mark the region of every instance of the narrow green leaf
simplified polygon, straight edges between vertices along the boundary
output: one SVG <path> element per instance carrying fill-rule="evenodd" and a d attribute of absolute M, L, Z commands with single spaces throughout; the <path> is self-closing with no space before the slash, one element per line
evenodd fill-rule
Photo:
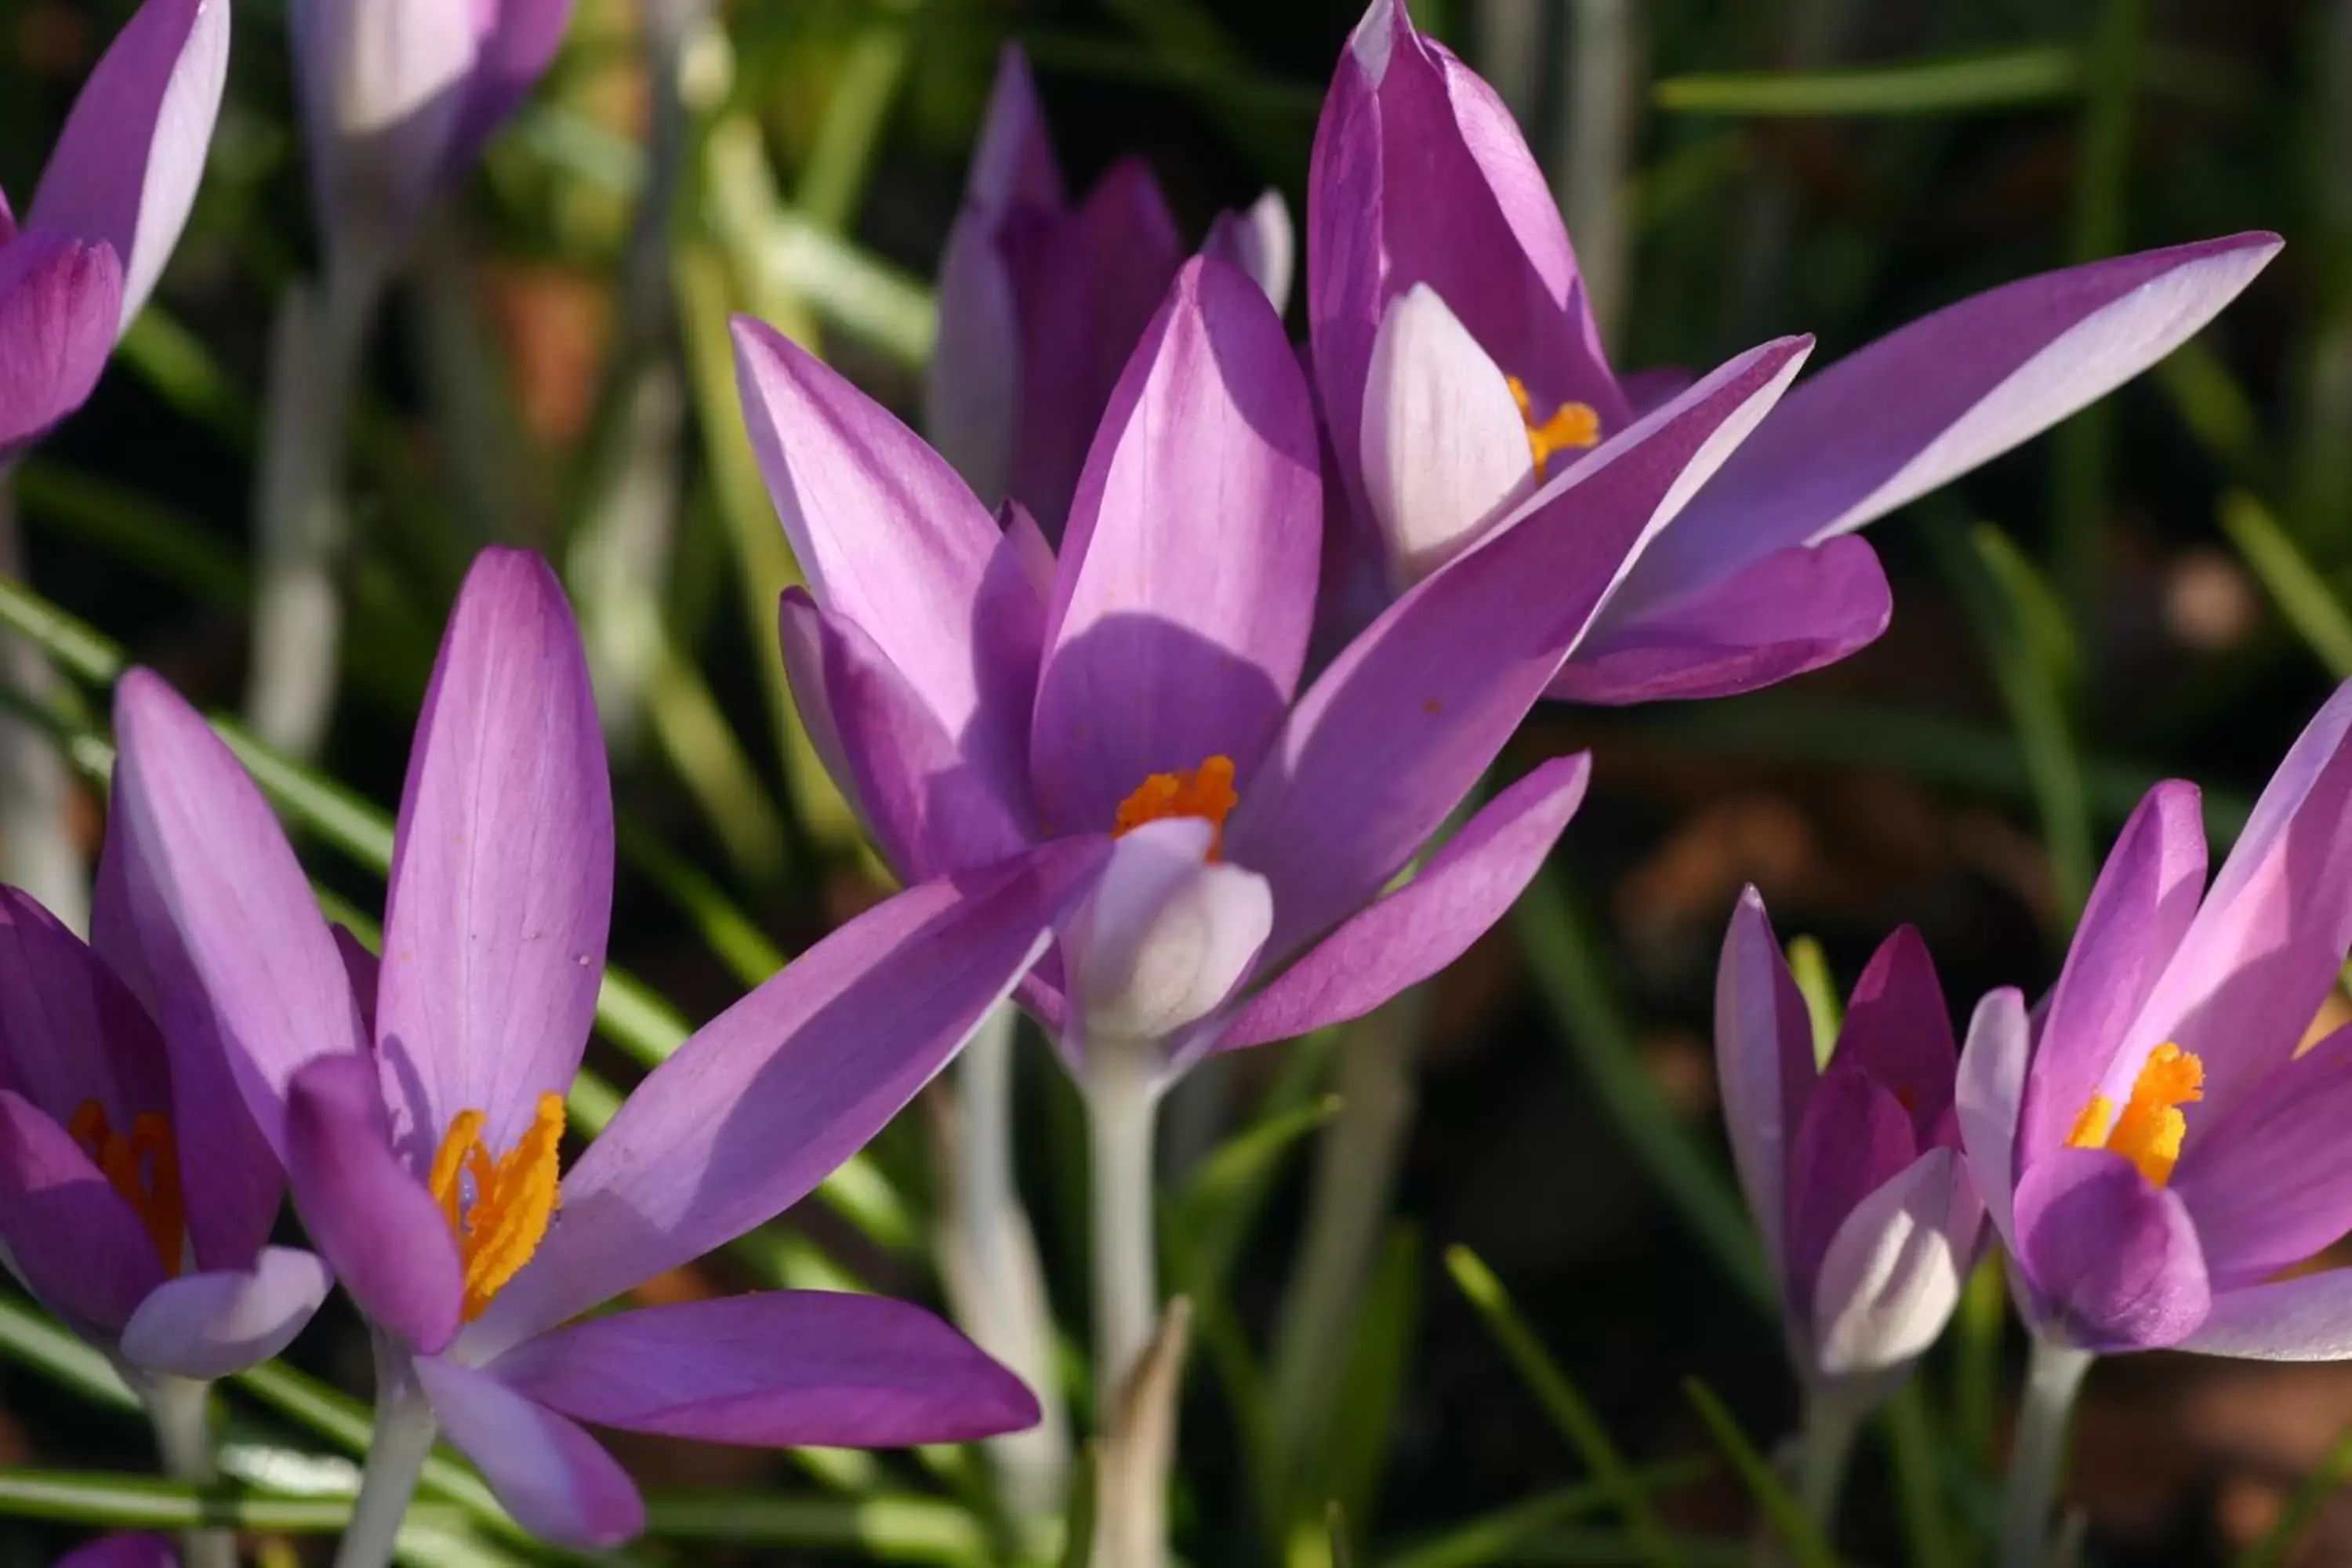
<path fill-rule="evenodd" d="M 162 582 L 186 588 L 218 608 L 241 609 L 251 601 L 250 577 L 238 555 L 181 513 L 129 486 L 38 457 L 26 458 L 16 470 L 13 482 L 28 518 L 55 526 L 61 532 L 152 574 Z"/>
<path fill-rule="evenodd" d="M 73 1393 L 98 1405 L 127 1411 L 141 1409 L 139 1398 L 103 1354 L 82 1342 L 28 1302 L 9 1295 L 0 1295 L 0 1355 L 37 1371 Z"/>
<path fill-rule="evenodd" d="M 1482 1568 L 1496 1563 L 1534 1560 L 1527 1549 L 1560 1527 L 1613 1507 L 1616 1493 L 1600 1482 L 1588 1482 L 1546 1492 L 1448 1530 L 1442 1534 L 1416 1543 L 1381 1563 L 1380 1568 Z M 1714 1467 L 1703 1460 L 1691 1459 L 1630 1471 L 1629 1479 L 1647 1496 L 1676 1489 L 1709 1476 Z"/>
<path fill-rule="evenodd" d="M 989 1545 L 986 1529 L 967 1509 L 940 1500 L 907 1494 L 875 1494 L 859 1498 L 786 1497 L 771 1492 L 732 1491 L 651 1493 L 646 1497 L 647 1536 L 659 1539 L 762 1544 L 814 1551 L 848 1551 L 891 1563 L 963 1564 L 984 1560 Z"/>
<path fill-rule="evenodd" d="M 1668 112 L 1754 117 L 1930 115 L 1996 111 L 2064 100 L 2080 92 L 2083 74 L 2076 52 L 2064 47 L 2041 47 L 1880 67 L 1796 72 L 1683 76 L 1661 80 L 1652 88 L 1652 102 Z"/>
<path fill-rule="evenodd" d="M 1278 1111 L 1236 1132 L 1198 1162 L 1177 1194 L 1172 1205 L 1181 1223 L 1198 1228 L 1269 1179 L 1292 1147 L 1329 1121 L 1340 1106 L 1337 1095 L 1328 1095 L 1303 1108 Z"/>
<path fill-rule="evenodd" d="M 141 1476 L 0 1468 L 0 1514 L 130 1530 L 175 1530 L 209 1526 L 311 1534 L 339 1529 L 351 1516 L 351 1498 L 286 1499 L 257 1497 L 225 1489 L 196 1491 L 186 1485 Z"/>
<path fill-rule="evenodd" d="M 1826 1068 L 1832 1057 L 1842 1024 L 1843 1002 L 1822 944 L 1811 936 L 1799 935 L 1788 942 L 1787 956 L 1794 980 L 1807 1006 L 1817 1068 Z"/>
<path fill-rule="evenodd" d="M 1775 1471 L 1738 1426 L 1727 1408 L 1705 1383 L 1695 1377 L 1684 1380 L 1685 1394 L 1741 1479 L 1750 1496 L 1791 1553 L 1795 1568 L 1837 1568 L 1837 1557 Z"/>
<path fill-rule="evenodd" d="M 1095 1528 L 1096 1495 L 1100 1452 L 1098 1441 L 1090 1440 L 1082 1450 L 1072 1468 L 1059 1568 L 1088 1568 Z"/>
<path fill-rule="evenodd" d="M 2332 676 L 2339 679 L 2352 677 L 2352 614 L 2267 507 L 2251 493 L 2234 489 L 2222 498 L 2220 513 L 2221 525 L 2296 635 Z"/>
<path fill-rule="evenodd" d="M 1422 1317 L 1423 1247 L 1418 1231 L 1409 1225 L 1391 1226 L 1362 1296 L 1325 1445 L 1313 1460 L 1318 1472 L 1317 1489 L 1333 1511 L 1369 1531 L 1378 1520 L 1379 1488 L 1392 1456 Z"/>
<path fill-rule="evenodd" d="M 1910 1568 L 1965 1568 L 1965 1561 L 1949 1511 L 1943 1504 L 1939 1439 L 1922 1381 L 1916 1375 L 1906 1380 L 1890 1399 L 1882 1413 L 1880 1426 L 1891 1458 Z"/>

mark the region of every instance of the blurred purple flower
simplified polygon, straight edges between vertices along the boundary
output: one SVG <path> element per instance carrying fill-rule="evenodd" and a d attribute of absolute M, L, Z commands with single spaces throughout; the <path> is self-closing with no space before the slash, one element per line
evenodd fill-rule
<path fill-rule="evenodd" d="M 568 1174 L 557 1175 L 564 1092 L 577 1072 L 601 984 L 613 882 L 613 831 L 605 759 L 575 625 L 552 574 L 534 555 L 494 549 L 477 562 L 452 616 L 412 752 L 390 875 L 383 965 L 331 934 L 282 832 L 231 753 L 163 681 L 136 671 L 118 693 L 121 822 L 152 875 L 140 910 L 184 957 L 165 980 L 166 1005 L 216 1020 L 248 1106 L 286 1163 L 302 1219 L 379 1334 L 380 1387 L 421 1398 L 520 1521 L 550 1539 L 607 1543 L 637 1532 L 643 1509 L 625 1472 L 575 1422 L 755 1445 L 894 1446 L 976 1438 L 1034 1423 L 1035 1402 L 1015 1379 L 927 1312 L 887 1300 L 806 1292 L 759 1294 L 565 1321 L 758 1226 L 794 1202 L 883 1126 L 944 1063 L 1042 950 L 1050 924 L 1102 857 L 1099 844 L 1061 845 L 1005 866 L 914 888 L 840 929 L 694 1036 L 643 1082 Z"/>
<path fill-rule="evenodd" d="M 76 100 L 21 228 L 0 195 L 0 465 L 86 401 L 119 337 L 147 300 L 192 208 L 225 83 L 229 36 L 229 0 L 147 0 L 109 47 Z"/>
<path fill-rule="evenodd" d="M 1383 599 L 1502 523 L 1522 496 L 1645 410 L 1678 376 L 1620 377 L 1610 368 L 1555 201 L 1508 111 L 1486 83 L 1411 24 L 1402 0 L 1373 0 L 1340 60 L 1316 137 L 1308 200 L 1307 290 L 1314 363 L 1352 529 L 1326 614 Z M 1822 371 L 1794 390 L 1695 498 L 1609 596 L 1551 695 L 1601 705 L 1720 695 L 1755 689 L 1841 658 L 1877 637 L 1889 616 L 1887 587 L 1874 554 L 1852 531 L 2045 429 L 2168 353 L 2231 300 L 2280 248 L 2275 235 L 2248 234 L 2093 263 L 2008 284 L 1920 319 Z"/>
<path fill-rule="evenodd" d="M 737 324 L 738 375 L 754 448 L 811 589 L 786 595 L 781 632 L 794 693 L 817 745 L 889 861 L 908 878 L 982 863 L 1058 836 L 1121 833 L 1104 882 L 1023 996 L 1058 1030 L 1074 1066 L 1087 1039 L 1151 1034 L 1169 1072 L 1201 1052 L 1261 1043 L 1358 1016 L 1448 963 L 1507 909 L 1564 826 L 1584 790 L 1586 757 L 1548 762 L 1485 806 L 1399 890 L 1383 891 L 1456 811 L 1554 675 L 1613 581 L 1792 379 L 1807 344 L 1786 339 L 1737 358 L 1546 484 L 1491 546 L 1459 555 L 1402 595 L 1302 691 L 1324 523 L 1317 430 L 1305 377 L 1264 292 L 1235 268 L 1206 258 L 1187 264 L 1122 374 L 1080 476 L 1059 557 L 1017 505 L 1001 528 L 944 460 L 832 370 L 756 321 Z"/>
<path fill-rule="evenodd" d="M 1120 374 L 1185 256 L 1174 220 L 1152 173 L 1139 158 L 1122 158 L 1075 206 L 1068 201 L 1024 54 L 1011 44 L 1002 53 L 988 116 L 940 268 L 938 341 L 925 383 L 925 423 L 931 441 L 990 506 L 1015 496 L 1058 542 L 1091 438 Z M 1221 215 L 1203 248 L 1256 277 L 1279 310 L 1290 291 L 1294 241 L 1288 211 L 1271 191 L 1245 213 Z"/>
<path fill-rule="evenodd" d="M 163 1537 L 149 1534 L 115 1534 L 103 1537 L 72 1552 L 58 1562 L 54 1568 L 177 1568 L 179 1558 L 171 1542 Z"/>
<path fill-rule="evenodd" d="M 1810 1016 L 1755 889 L 1744 894 L 1726 938 L 1717 990 L 1717 1065 L 1736 1163 L 1780 1290 L 1792 1357 L 1809 1390 L 1840 1390 L 1866 1402 L 1885 1394 L 1942 1331 L 1972 1261 L 1984 1214 L 1961 1157 L 1953 1097 L 1958 1052 L 1932 961 L 1916 931 L 1906 926 L 1885 942 L 1857 984 L 1827 1068 L 1818 1067 Z"/>
<path fill-rule="evenodd" d="M 2352 1228 L 2352 1165 L 2342 1133 L 2352 1101 L 2352 1029 L 2300 1048 L 2352 944 L 2352 688 L 2344 686 L 2319 712 L 2282 763 L 2209 891 L 2198 791 L 2179 781 L 2156 785 L 2125 827 L 2093 890 L 2055 988 L 2032 1016 L 2016 990 L 1994 991 L 1979 1005 L 1963 1057 L 1958 1106 L 1969 1163 L 2016 1268 L 2017 1296 L 2029 1321 L 2046 1340 L 2095 1352 L 2168 1347 L 2264 1359 L 2327 1360 L 2352 1358 L 2352 1272 L 2284 1276 Z"/>

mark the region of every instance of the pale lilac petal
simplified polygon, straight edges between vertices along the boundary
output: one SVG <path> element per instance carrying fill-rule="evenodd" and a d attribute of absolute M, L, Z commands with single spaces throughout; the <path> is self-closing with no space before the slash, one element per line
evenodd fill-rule
<path fill-rule="evenodd" d="M 1248 278 L 1217 262 L 1188 263 L 1114 392 L 1071 507 L 1030 741 L 1031 772 L 1041 819 L 1049 832 L 1108 831 L 1119 802 L 1152 773 L 1194 769 L 1213 754 L 1232 759 L 1245 796 L 1255 759 L 1277 725 L 1305 663 L 1320 544 L 1319 447 L 1307 387 L 1277 318 Z"/>
<path fill-rule="evenodd" d="M 1580 803 L 1591 773 L 1589 752 L 1547 762 L 1506 790 L 1471 818 L 1409 882 L 1344 923 L 1249 1001 L 1214 1048 L 1225 1051 L 1291 1037 L 1356 1018 L 1448 966 L 1505 914 L 1535 875 Z"/>
<path fill-rule="evenodd" d="M 2216 1294 L 2210 1314 L 2177 1348 L 2206 1354 L 2269 1361 L 2323 1362 L 2352 1360 L 2352 1270 L 2337 1268 Z"/>
<path fill-rule="evenodd" d="M 2205 1321 L 2212 1295 L 2194 1223 L 2178 1194 L 2151 1185 L 2126 1158 L 2108 1151 L 2067 1148 L 2042 1156 L 2027 1168 L 2015 1192 L 2016 1261 L 2024 1273 L 2024 1293 L 2039 1331 L 2086 1350 L 2107 1352 L 2176 1345 Z"/>
<path fill-rule="evenodd" d="M 121 307 L 121 271 L 110 247 L 84 244 L 59 234 L 38 230 L 23 234 L 0 249 L 0 462 L 81 405 L 92 392 L 114 344 Z"/>
<path fill-rule="evenodd" d="M 952 226 L 938 275 L 936 342 L 925 372 L 922 411 L 925 436 L 980 500 L 992 503 L 1006 497 L 1022 411 L 1020 325 L 1013 283 L 994 235 L 995 216 L 967 207 Z"/>
<path fill-rule="evenodd" d="M 143 306 L 180 236 L 195 197 L 226 81 L 230 37 L 230 0 L 145 0 L 105 52 L 81 89 L 47 163 L 26 220 L 27 228 L 47 229 L 111 248 L 123 269 L 118 321 L 125 328 Z"/>
<path fill-rule="evenodd" d="M 1812 1294 L 1811 1329 L 1817 1370 L 1829 1377 L 1868 1376 L 1901 1368 L 1930 1349 L 1951 1316 L 1970 1266 L 1983 1212 L 1957 1150 L 1936 1147 L 1856 1205 L 1828 1246 Z"/>
<path fill-rule="evenodd" d="M 1891 619 L 1891 593 L 1874 552 L 1860 538 L 1842 537 L 1813 546 L 1796 546 L 1775 552 L 1685 600 L 1627 620 L 1605 605 L 1592 630 L 1547 694 L 1561 700 L 1608 706 L 1722 697 L 1755 690 L 1839 661 L 1878 638 Z"/>
<path fill-rule="evenodd" d="M 457 1332 L 464 1285 L 460 1258 L 446 1216 L 417 1175 L 394 1154 L 373 1068 L 364 1058 L 331 1057 L 313 1063 L 295 1077 L 287 1110 L 287 1163 L 298 1208 L 309 1233 L 368 1319 L 411 1349 L 430 1352 L 445 1347 Z"/>
<path fill-rule="evenodd" d="M 149 1534 L 119 1534 L 107 1536 L 70 1552 L 56 1563 L 54 1568 L 177 1568 L 178 1559 L 172 1542 L 164 1537 Z"/>
<path fill-rule="evenodd" d="M 1895 1096 L 1856 1064 L 1833 1058 L 1810 1096 L 1790 1146 L 1787 1201 L 1788 1247 L 1786 1266 L 1790 1298 L 1805 1321 L 1811 1320 L 1811 1289 L 1822 1277 L 1823 1260 L 1836 1234 L 1864 1199 L 1913 1164 L 1922 1152 L 1907 1110 Z"/>
<path fill-rule="evenodd" d="M 1627 589 L 1622 612 L 1629 616 L 1666 605 L 1778 550 L 1854 530 L 2036 435 L 2160 360 L 2217 314 L 2279 250 L 2277 236 L 2248 234 L 2105 260 L 2012 282 L 1920 319 L 1835 363 L 1795 390 L 1646 557 Z"/>
<path fill-rule="evenodd" d="M 365 1057 L 368 1047 L 341 957 L 294 852 L 251 779 L 203 720 L 157 676 L 134 668 L 117 685 L 114 717 L 120 745 L 113 832 L 128 835 L 124 860 L 132 912 L 175 1060 L 224 1052 L 254 1120 L 272 1146 L 283 1153 L 283 1110 L 288 1083 L 304 1064 L 326 1056 Z M 183 1125 L 184 1146 L 199 1130 Z"/>
<path fill-rule="evenodd" d="M 476 58 L 445 159 L 445 171 L 453 177 L 461 174 L 488 140 L 529 93 L 552 63 L 572 13 L 572 0 L 498 0 L 479 12 L 489 21 L 478 38 Z"/>
<path fill-rule="evenodd" d="M 2151 788 L 2117 837 L 2090 895 L 2051 1000 L 2024 1096 L 2019 1135 L 2026 1161 L 2063 1145 L 2125 1047 L 2127 1035 L 2174 955 L 2197 912 L 2205 880 L 2206 855 L 2199 792 L 2192 784 L 2173 781 Z"/>
<path fill-rule="evenodd" d="M 1277 924 L 1268 952 L 1283 957 L 1370 902 L 1459 804 L 1572 651 L 1594 608 L 1647 537 L 1680 506 L 1770 405 L 1803 358 L 1803 340 L 1785 340 L 1746 353 L 1550 480 L 1489 539 L 1407 592 L 1330 664 L 1299 701 L 1227 826 L 1227 858 L 1266 875 L 1276 887 Z"/>
<path fill-rule="evenodd" d="M 1095 874 L 1104 852 L 1098 840 L 1050 845 L 1008 866 L 911 888 L 840 928 L 698 1033 L 646 1079 L 564 1179 L 562 1221 L 468 1335 L 469 1353 L 486 1356 L 610 1299 L 650 1276 L 698 1257 L 789 1207 L 876 1133 L 947 1061 L 1043 950 L 1048 931 Z"/>
<path fill-rule="evenodd" d="M 2018 1246 L 2012 1213 L 2016 1170 L 2015 1146 L 2032 1047 L 2032 1030 L 2022 994 L 2014 988 L 2002 988 L 1984 995 L 1973 1013 L 1962 1051 L 1955 1093 L 1958 1120 L 1972 1178 L 2004 1246 L 2014 1254 Z"/>
<path fill-rule="evenodd" d="M 2216 1290 L 2253 1284 L 2309 1259 L 2352 1230 L 2352 1159 L 2346 1158 L 2345 1129 L 2352 1121 L 2352 1030 L 2338 1030 L 2249 1089 L 2225 1116 L 2215 1118 L 2202 1103 L 2183 1107 L 2189 1129 L 2172 1184 L 2196 1222 Z"/>
<path fill-rule="evenodd" d="M 1952 1105 L 1958 1057 L 1950 1022 L 1931 955 L 1916 928 L 1906 925 L 1884 941 L 1853 990 L 1833 1059 L 1857 1066 L 1906 1106 L 1922 1149 L 1935 1142 Z"/>
<path fill-rule="evenodd" d="M 530 1533 L 551 1542 L 579 1546 L 617 1546 L 642 1532 L 646 1520 L 643 1503 L 626 1472 L 582 1427 L 509 1387 L 491 1373 L 445 1358 L 425 1355 L 411 1363 L 448 1438 L 478 1467 L 502 1506 Z"/>
<path fill-rule="evenodd" d="M 530 552 L 492 548 L 477 559 L 452 611 L 413 742 L 389 874 L 375 1041 L 396 1145 L 420 1173 L 459 1111 L 483 1110 L 487 1146 L 506 1150 L 532 1124 L 541 1095 L 568 1089 L 584 1049 L 602 976 L 612 902 L 614 847 L 610 788 L 602 732 L 577 628 L 562 589 L 545 563 Z"/>
<path fill-rule="evenodd" d="M 889 1447 L 969 1441 L 1029 1427 L 1038 1420 L 1038 1403 L 1020 1381 L 949 1325 L 917 1307 L 877 1297 L 793 1290 L 710 1300 L 593 1318 L 535 1338 L 500 1358 L 488 1370 L 520 1394 L 578 1420 L 635 1431 L 760 1447 Z"/>
<path fill-rule="evenodd" d="M 135 999 L 89 948 L 27 894 L 12 887 L 0 887 L 0 1089 L 14 1089 L 61 1122 L 68 1121 L 84 1102 L 97 1101 L 115 1130 L 127 1132 L 139 1113 L 171 1110 L 171 1087 L 163 1038 Z"/>
<path fill-rule="evenodd" d="M 84 1329 L 111 1334 L 129 1320 L 140 1302 L 164 1277 L 160 1258 L 142 1225 L 63 1126 L 15 1092 L 0 1089 L 0 1255 L 46 1305 Z"/>
<path fill-rule="evenodd" d="M 124 1358 L 145 1371 L 202 1380 L 215 1379 L 275 1358 L 293 1341 L 328 1294 L 334 1281 L 322 1259 L 309 1252 L 274 1246 L 262 1250 L 250 1270 L 196 1273 L 168 1280 L 149 1294 L 125 1325 L 120 1348 Z"/>
<path fill-rule="evenodd" d="M 397 262 L 441 184 L 463 118 L 480 43 L 478 0 L 291 0 L 289 10 L 296 89 L 305 120 L 314 200 L 328 247 L 368 268 Z"/>
<path fill-rule="evenodd" d="M 1788 1255 L 1788 1173 L 1793 1147 L 1817 1075 L 1810 1016 L 1756 889 L 1745 889 L 1729 924 L 1718 965 L 1715 1005 L 1716 1061 L 1726 1126 L 1741 1185 L 1777 1280 L 1786 1279 Z"/>
<path fill-rule="evenodd" d="M 1264 879 L 1241 868 L 1208 862 L 1213 825 L 1195 817 L 1150 822 L 1118 838 L 1091 892 L 1060 934 L 1071 1009 L 1063 1036 L 1064 1053 L 1076 1064 L 1089 1049 L 1121 1042 L 1147 1045 L 1167 1042 L 1221 1006 L 1246 979 L 1273 923 L 1272 895 Z"/>
<path fill-rule="evenodd" d="M 1201 252 L 1236 267 L 1258 283 L 1278 315 L 1286 311 L 1295 272 L 1296 234 L 1288 206 L 1278 189 L 1269 189 L 1246 209 L 1222 211 L 1213 222 Z"/>
<path fill-rule="evenodd" d="M 786 590 L 780 612 L 780 639 L 793 698 L 830 773 L 857 811 L 886 861 L 908 881 L 992 863 L 1019 851 L 1030 839 L 1024 804 L 1007 803 L 943 731 L 935 715 L 859 626 L 823 610 L 802 589 Z"/>

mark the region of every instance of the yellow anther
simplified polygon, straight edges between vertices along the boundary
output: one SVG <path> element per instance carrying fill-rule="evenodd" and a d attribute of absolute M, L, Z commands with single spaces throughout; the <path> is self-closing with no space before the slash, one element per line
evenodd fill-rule
<path fill-rule="evenodd" d="M 443 1212 L 459 1246 L 464 1275 L 463 1320 L 474 1321 L 535 1253 L 560 1205 L 559 1155 L 564 1120 L 562 1097 L 550 1091 L 540 1096 L 533 1122 L 509 1151 L 493 1161 L 481 1137 L 487 1118 L 480 1110 L 467 1110 L 456 1116 L 436 1154 L 428 1178 L 428 1187 Z M 464 1191 L 470 1180 L 470 1202 Z"/>
<path fill-rule="evenodd" d="M 1599 415 L 1591 405 L 1578 401 L 1560 404 L 1546 419 L 1537 419 L 1529 393 L 1522 380 L 1514 376 L 1506 378 L 1527 429 L 1536 478 L 1539 481 L 1546 478 L 1549 460 L 1559 452 L 1588 449 L 1599 442 L 1601 433 Z"/>
<path fill-rule="evenodd" d="M 2201 1100 L 2203 1070 L 2200 1058 L 2167 1042 L 2149 1052 L 2119 1117 L 2107 1096 L 2095 1094 L 2081 1113 L 2066 1142 L 2071 1148 L 2105 1148 L 2128 1159 L 2153 1185 L 2166 1186 L 2177 1164 L 2187 1129 L 2185 1115 L 2178 1107 Z"/>
<path fill-rule="evenodd" d="M 1221 859 L 1223 825 L 1239 802 L 1234 784 L 1234 765 L 1229 757 L 1220 754 L 1208 757 L 1197 770 L 1151 774 L 1122 801 L 1117 810 L 1112 836 L 1118 837 L 1148 823 L 1179 817 L 1198 817 L 1211 822 L 1213 832 L 1208 860 Z"/>
<path fill-rule="evenodd" d="M 84 1101 L 69 1118 L 68 1133 L 89 1156 L 116 1193 L 139 1218 L 167 1277 L 177 1277 L 181 1270 L 186 1226 L 185 1205 L 173 1131 L 166 1115 L 152 1111 L 136 1114 L 128 1138 L 113 1131 L 102 1105 L 95 1099 Z"/>

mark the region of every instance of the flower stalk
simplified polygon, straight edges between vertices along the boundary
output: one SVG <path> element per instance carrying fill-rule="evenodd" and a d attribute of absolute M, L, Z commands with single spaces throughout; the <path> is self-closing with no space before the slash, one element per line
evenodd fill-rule
<path fill-rule="evenodd" d="M 168 1479 L 203 1488 L 218 1479 L 217 1459 L 209 1406 L 210 1384 L 205 1381 L 165 1375 L 138 1380 L 155 1436 L 163 1471 Z M 224 1529 L 193 1529 L 182 1533 L 181 1549 L 184 1568 L 236 1568 L 236 1555 L 233 1532 Z"/>
<path fill-rule="evenodd" d="M 2049 1539 L 2049 1527 L 2066 1455 L 2066 1438 L 2075 1400 L 2094 1353 L 2036 1337 L 2033 1342 L 2020 1407 L 2004 1498 L 2000 1557 L 2000 1568 L 2043 1568 Z"/>
<path fill-rule="evenodd" d="M 392 1561 L 399 1529 L 405 1517 L 437 1431 L 433 1407 L 410 1370 L 410 1358 L 378 1336 L 375 1350 L 378 1382 L 373 1439 L 365 1462 L 360 1492 L 334 1561 L 335 1568 L 385 1568 Z"/>
<path fill-rule="evenodd" d="M 1094 1304 L 1094 1385 L 1098 1412 L 1109 1410 L 1150 1340 L 1159 1315 L 1153 1194 L 1153 1140 L 1160 1089 L 1151 1074 L 1152 1052 L 1146 1042 L 1088 1041 L 1083 1084 L 1089 1139 Z"/>
<path fill-rule="evenodd" d="M 1838 1507 L 1863 1420 L 1870 1407 L 1868 1404 L 1828 1390 L 1809 1390 L 1805 1398 L 1797 1479 L 1800 1504 L 1824 1541 L 1833 1541 Z"/>

